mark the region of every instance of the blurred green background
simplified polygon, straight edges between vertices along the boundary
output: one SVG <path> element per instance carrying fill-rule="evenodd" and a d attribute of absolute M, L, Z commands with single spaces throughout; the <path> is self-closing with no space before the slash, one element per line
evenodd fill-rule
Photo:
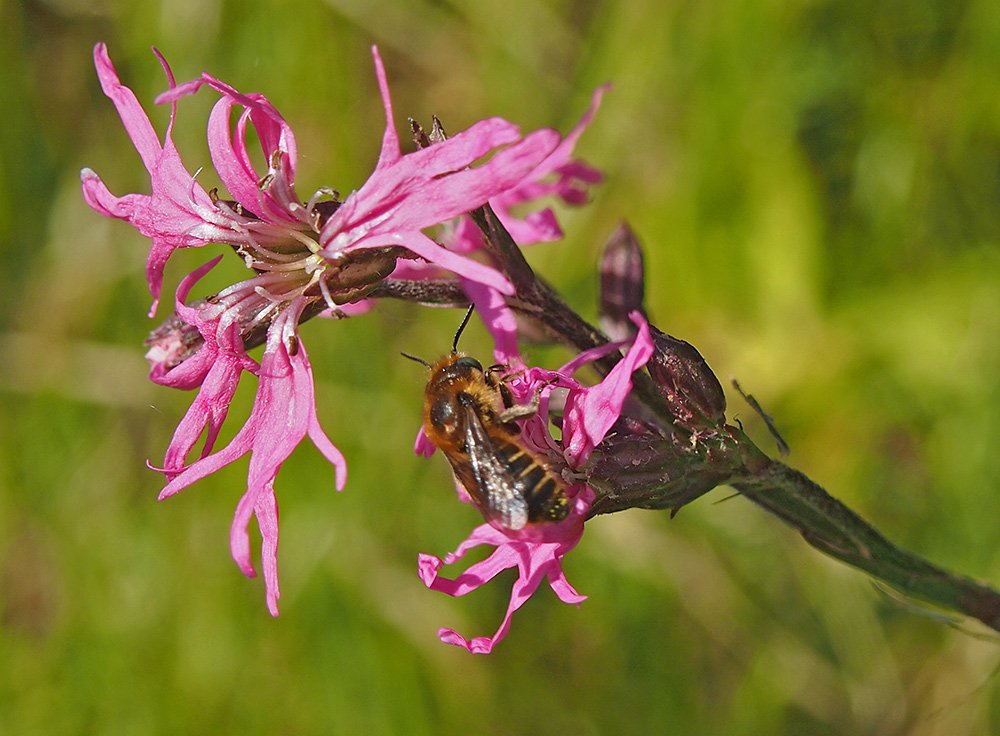
<path fill-rule="evenodd" d="M 161 3 L 0 2 L 6 41 L 0 49 L 0 248 L 0 730 L 5 734 L 650 734 L 983 734 L 1000 732 L 997 639 L 971 623 L 954 629 L 881 594 L 865 576 L 815 553 L 777 520 L 721 488 L 669 520 L 665 513 L 636 511 L 596 520 L 566 564 L 569 579 L 591 598 L 576 610 L 543 590 L 516 616 L 510 636 L 487 658 L 438 643 L 441 624 L 468 635 L 493 633 L 505 608 L 510 577 L 457 601 L 426 590 L 415 575 L 416 553 L 450 551 L 478 519 L 455 501 L 445 462 L 412 456 L 424 376 L 398 350 L 431 356 L 446 349 L 459 314 L 389 304 L 364 318 L 303 328 L 317 376 L 320 420 L 351 463 L 348 488 L 335 494 L 330 467 L 306 444 L 280 474 L 282 616 L 267 616 L 261 581 L 244 579 L 230 560 L 227 532 L 246 474 L 242 463 L 161 504 L 154 501 L 162 480 L 143 463 L 159 459 L 191 396 L 147 383 L 141 341 L 151 326 L 143 269 L 146 242 L 126 225 L 96 216 L 80 200 L 78 171 L 94 167 L 116 193 L 149 190 L 147 177 L 93 71 L 90 48 L 104 39 L 124 80 L 147 106 L 166 85 L 149 46 L 161 48 L 181 81 L 207 70 L 243 89 L 266 92 L 300 137 L 300 194 L 328 184 L 346 193 L 364 181 L 377 155 L 382 122 L 368 47 L 377 41 L 387 64 L 399 121 L 438 114 L 453 132 L 488 114 L 568 131 L 601 81 L 616 83 L 578 151 L 608 174 L 589 208 L 565 214 L 566 242 L 533 248 L 529 257 L 586 316 L 594 316 L 597 253 L 619 218 L 628 218 L 647 246 L 650 311 L 660 327 L 697 345 L 724 381 L 734 376 L 766 406 L 794 450 L 789 461 L 874 522 L 892 539 L 950 568 L 1000 584 L 1000 390 L 1000 7 L 990 1 L 582 2 L 578 0 L 237 2 L 183 0 Z M 174 136 L 189 168 L 209 165 L 203 132 L 212 94 L 183 101 Z M 180 257 L 169 271 L 165 293 L 217 248 Z M 730 407 L 766 448 L 772 443 L 737 396 Z M 248 409 L 253 387 L 243 386 L 231 416 L 230 434 Z M 488 350 L 479 326 L 465 338 L 468 351 Z M 220 280 L 243 277 L 234 258 Z M 565 354 L 537 350 L 539 360 L 558 361 Z"/>

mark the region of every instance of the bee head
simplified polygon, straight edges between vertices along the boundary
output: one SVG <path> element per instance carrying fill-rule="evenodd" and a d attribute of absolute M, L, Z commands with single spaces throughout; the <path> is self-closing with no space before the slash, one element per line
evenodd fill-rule
<path fill-rule="evenodd" d="M 469 356 L 454 353 L 441 359 L 438 364 L 433 367 L 428 382 L 428 388 L 451 384 L 479 383 L 483 380 L 484 372 L 482 364 L 476 359 Z"/>

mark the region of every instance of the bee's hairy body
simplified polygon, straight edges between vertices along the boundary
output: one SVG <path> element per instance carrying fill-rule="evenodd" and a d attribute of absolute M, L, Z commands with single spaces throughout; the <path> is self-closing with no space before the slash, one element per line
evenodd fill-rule
<path fill-rule="evenodd" d="M 567 516 L 569 508 L 565 484 L 542 456 L 527 447 L 513 418 L 532 413 L 537 406 L 513 406 L 509 391 L 502 382 L 495 379 L 493 370 L 484 371 L 478 360 L 453 351 L 432 366 L 425 392 L 424 415 L 424 433 L 447 457 L 457 477 L 485 518 L 496 527 L 516 531 L 530 525 L 560 521 Z"/>

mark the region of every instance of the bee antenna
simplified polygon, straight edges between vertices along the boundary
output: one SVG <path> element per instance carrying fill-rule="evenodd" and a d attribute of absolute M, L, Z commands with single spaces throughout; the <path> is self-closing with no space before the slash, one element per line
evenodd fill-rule
<path fill-rule="evenodd" d="M 419 357 L 403 352 L 400 353 L 404 357 L 414 361 L 420 363 L 428 368 L 432 368 L 431 364 L 425 360 Z"/>
<path fill-rule="evenodd" d="M 460 337 L 471 317 L 474 310 L 474 304 L 471 304 L 455 334 L 453 342 L 453 353 L 457 353 L 457 344 Z"/>

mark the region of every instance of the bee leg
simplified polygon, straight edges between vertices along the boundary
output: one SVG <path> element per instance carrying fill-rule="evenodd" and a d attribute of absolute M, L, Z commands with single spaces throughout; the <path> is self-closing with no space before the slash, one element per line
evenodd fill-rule
<path fill-rule="evenodd" d="M 525 371 L 521 370 L 511 373 L 507 373 L 511 367 L 506 364 L 498 364 L 492 365 L 485 370 L 484 374 L 486 382 L 491 388 L 495 388 L 521 375 Z M 497 378 L 495 374 L 504 374 Z"/>
<path fill-rule="evenodd" d="M 531 416 L 536 413 L 539 405 L 539 398 L 537 394 L 530 404 L 518 405 L 514 405 L 507 408 L 501 413 L 498 418 L 500 422 L 507 423 L 515 419 Z"/>
<path fill-rule="evenodd" d="M 516 419 L 536 414 L 539 407 L 541 394 L 548 384 L 544 384 L 538 387 L 529 403 L 521 405 L 513 404 L 513 398 L 508 390 L 504 393 L 505 386 L 501 384 L 501 394 L 504 398 L 505 409 L 498 417 L 500 421 L 506 423 Z M 506 403 L 510 397 L 510 404 Z"/>
<path fill-rule="evenodd" d="M 512 393 L 508 386 L 504 383 L 500 383 L 497 387 L 501 396 L 502 402 L 505 409 L 511 409 L 515 404 L 514 398 Z"/>
<path fill-rule="evenodd" d="M 494 364 L 485 370 L 484 377 L 487 385 L 499 391 L 504 408 L 508 409 L 514 406 L 514 398 L 512 393 L 506 383 L 524 372 L 522 370 L 512 374 L 502 375 L 498 378 L 496 374 L 504 374 L 509 370 L 509 366 L 505 364 Z"/>

